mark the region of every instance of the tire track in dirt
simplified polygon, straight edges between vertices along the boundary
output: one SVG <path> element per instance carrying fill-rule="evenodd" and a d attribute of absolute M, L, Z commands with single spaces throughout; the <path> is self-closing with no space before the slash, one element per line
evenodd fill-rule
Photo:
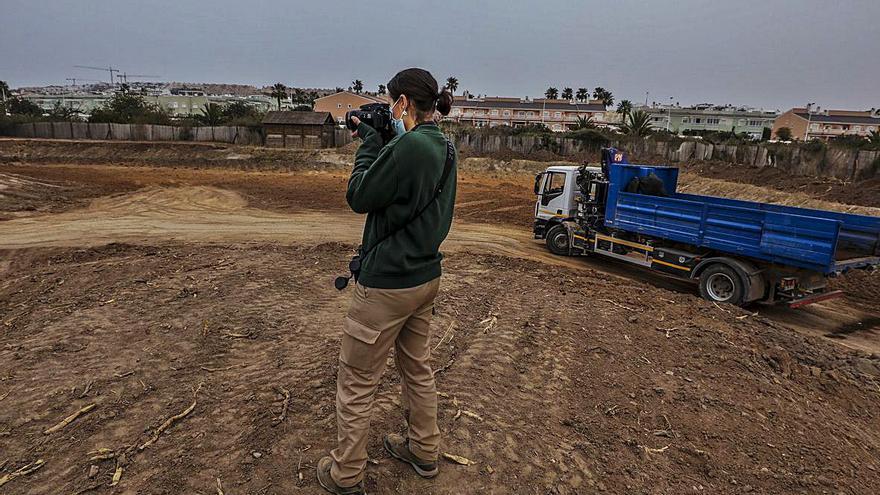
<path fill-rule="evenodd" d="M 304 211 L 296 213 L 279 213 L 249 207 L 246 200 L 234 191 L 206 186 L 191 186 L 174 188 L 152 187 L 130 193 L 98 198 L 86 208 L 55 214 L 21 218 L 0 223 L 0 249 L 16 249 L 34 247 L 91 247 L 117 242 L 152 244 L 167 241 L 206 243 L 257 242 L 310 245 L 328 242 L 341 242 L 352 246 L 359 243 L 364 217 L 349 212 L 331 211 Z M 447 252 L 489 253 L 580 269 L 586 266 L 627 278 L 645 278 L 657 286 L 679 290 L 693 290 L 687 283 L 604 260 L 597 262 L 553 256 L 524 229 L 509 226 L 459 221 L 455 222 L 443 249 Z M 788 312 L 777 308 L 768 311 L 782 322 L 801 332 L 831 334 L 836 329 L 862 321 L 873 321 L 874 313 L 854 308 L 845 302 L 833 301 L 805 310 L 809 314 L 829 308 L 824 315 L 834 314 L 833 318 L 811 319 L 809 325 L 801 325 L 802 318 L 793 318 L 791 324 L 786 323 Z M 873 325 L 849 336 L 842 344 L 872 352 L 880 352 L 880 334 Z"/>

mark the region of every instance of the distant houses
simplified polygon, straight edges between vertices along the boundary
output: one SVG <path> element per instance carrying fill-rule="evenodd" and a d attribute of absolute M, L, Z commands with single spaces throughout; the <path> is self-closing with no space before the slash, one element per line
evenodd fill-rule
<path fill-rule="evenodd" d="M 772 129 L 777 116 L 776 112 L 748 108 L 707 104 L 701 104 L 688 107 L 681 107 L 676 105 L 648 106 L 638 106 L 633 109 L 649 113 L 651 126 L 656 130 L 666 130 L 678 134 L 698 134 L 702 132 L 733 132 L 737 134 L 745 133 L 753 139 L 761 139 L 767 129 Z"/>
<path fill-rule="evenodd" d="M 867 137 L 873 132 L 880 132 L 880 109 L 874 109 L 866 111 L 826 110 L 815 112 L 805 108 L 794 108 L 778 116 L 773 127 L 773 136 L 777 137 L 778 130 L 786 126 L 791 132 L 792 139 L 796 140 L 829 139 L 847 135 Z"/>
<path fill-rule="evenodd" d="M 519 127 L 529 125 L 542 124 L 557 132 L 569 130 L 577 126 L 579 119 L 589 119 L 597 125 L 602 126 L 612 122 L 604 105 L 598 101 L 583 102 L 555 99 L 523 99 L 512 97 L 494 97 L 474 98 L 456 97 L 451 111 L 445 120 L 470 124 L 476 127 L 487 127 L 506 126 Z"/>
<path fill-rule="evenodd" d="M 336 93 L 317 98 L 314 104 L 314 111 L 319 112 L 329 112 L 337 123 L 342 124 L 344 123 L 345 114 L 352 109 L 356 109 L 365 104 L 374 103 L 388 103 L 388 98 L 384 95 L 372 95 L 364 93 L 359 94 L 348 91 L 341 91 Z"/>

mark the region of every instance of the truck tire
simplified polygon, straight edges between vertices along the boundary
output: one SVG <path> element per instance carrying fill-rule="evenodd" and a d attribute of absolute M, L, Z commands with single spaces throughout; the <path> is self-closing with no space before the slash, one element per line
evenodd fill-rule
<path fill-rule="evenodd" d="M 567 228 L 561 224 L 557 224 L 550 228 L 546 235 L 546 243 L 548 248 L 553 254 L 566 256 L 569 255 L 569 240 Z"/>
<path fill-rule="evenodd" d="M 709 301 L 720 303 L 727 303 L 742 306 L 744 303 L 745 296 L 749 291 L 747 285 L 735 270 L 725 264 L 717 263 L 709 266 L 700 274 L 699 281 L 699 290 L 701 297 Z"/>

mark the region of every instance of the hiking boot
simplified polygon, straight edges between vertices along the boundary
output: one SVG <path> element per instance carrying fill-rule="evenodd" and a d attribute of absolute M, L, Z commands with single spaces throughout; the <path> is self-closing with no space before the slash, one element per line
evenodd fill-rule
<path fill-rule="evenodd" d="M 392 457 L 406 463 L 410 464 L 419 475 L 424 478 L 432 478 L 436 476 L 440 470 L 437 461 L 426 461 L 419 458 L 412 453 L 409 448 L 409 440 L 399 435 L 391 433 L 385 436 L 383 442 L 385 448 Z"/>
<path fill-rule="evenodd" d="M 328 455 L 319 460 L 317 467 L 317 478 L 321 486 L 329 492 L 338 495 L 365 495 L 363 481 L 351 487 L 342 487 L 338 486 L 331 476 L 332 459 Z"/>

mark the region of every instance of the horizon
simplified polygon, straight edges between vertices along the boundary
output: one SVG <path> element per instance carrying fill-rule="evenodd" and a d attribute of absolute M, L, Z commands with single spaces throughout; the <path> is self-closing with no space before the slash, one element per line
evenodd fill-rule
<path fill-rule="evenodd" d="M 381 7 L 329 2 L 317 6 L 268 0 L 245 10 L 229 0 L 213 1 L 211 9 L 163 0 L 146 6 L 97 1 L 86 6 L 39 1 L 11 0 L 3 12 L 11 21 L 0 34 L 0 44 L 19 48 L 7 51 L 0 65 L 0 78 L 14 88 L 65 84 L 65 78 L 109 79 L 105 73 L 72 67 L 82 65 L 121 67 L 124 71 L 161 76 L 161 80 L 193 84 L 241 84 L 262 87 L 281 82 L 292 88 L 347 88 L 354 79 L 362 79 L 366 91 L 374 91 L 402 67 L 419 66 L 432 71 L 441 86 L 450 75 L 459 78 L 458 94 L 540 98 L 548 87 L 604 87 L 614 94 L 615 103 L 625 98 L 637 104 L 649 103 L 691 105 L 702 103 L 752 107 L 783 112 L 813 102 L 824 108 L 859 110 L 880 107 L 876 84 L 880 77 L 878 64 L 852 62 L 873 59 L 880 30 L 872 20 L 880 18 L 880 3 L 856 0 L 839 7 L 816 0 L 781 0 L 768 5 L 752 0 L 732 5 L 687 0 L 672 4 L 656 2 L 645 5 L 629 0 L 615 3 L 558 1 L 541 4 L 453 0 L 438 10 L 436 4 L 418 0 L 403 4 L 386 3 Z M 432 14 L 429 22 L 412 25 L 426 9 Z M 352 21 L 337 23 L 340 12 Z"/>

